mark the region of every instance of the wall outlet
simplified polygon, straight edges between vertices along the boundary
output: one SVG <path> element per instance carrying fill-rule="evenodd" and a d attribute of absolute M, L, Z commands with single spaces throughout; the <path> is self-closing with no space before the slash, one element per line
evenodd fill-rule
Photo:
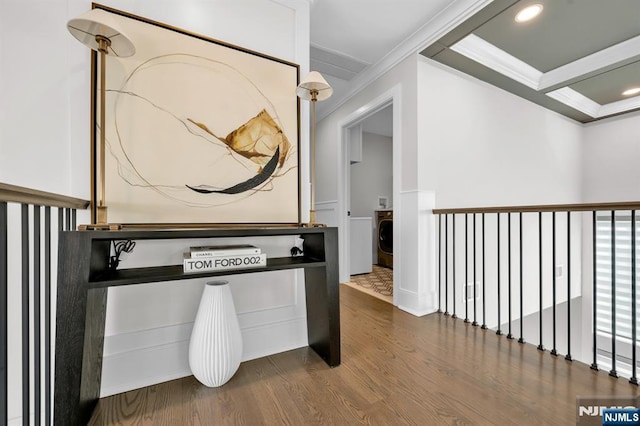
<path fill-rule="evenodd" d="M 474 285 L 473 282 L 471 282 L 466 284 L 466 297 L 467 295 L 466 301 L 471 301 L 471 303 L 474 299 L 473 293 L 474 289 Z M 476 290 L 475 288 L 476 299 L 480 299 L 482 294 L 481 282 L 477 281 L 475 285 L 476 285 Z M 462 302 L 465 302 L 465 290 L 463 287 L 463 293 L 461 297 Z"/>
<path fill-rule="evenodd" d="M 564 274 L 564 265 L 556 265 L 555 272 L 555 277 L 558 278 L 562 277 Z"/>

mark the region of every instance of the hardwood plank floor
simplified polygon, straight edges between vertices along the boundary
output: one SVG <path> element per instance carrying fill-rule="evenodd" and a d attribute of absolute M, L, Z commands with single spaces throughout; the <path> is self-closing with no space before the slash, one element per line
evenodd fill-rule
<path fill-rule="evenodd" d="M 638 388 L 621 379 L 610 378 L 606 372 L 593 372 L 587 365 L 538 351 L 532 344 L 524 345 L 455 319 L 437 314 L 417 318 L 377 299 L 346 286 L 341 286 L 342 365 L 331 369 L 308 347 L 243 363 L 231 381 L 219 388 L 207 388 L 189 377 L 102 399 L 96 409 L 90 425 L 300 425 L 315 424 L 338 425 L 362 424 L 381 425 L 412 424 L 419 425 L 480 424 L 559 425 L 576 424 L 576 396 L 623 396 L 640 395 Z"/>

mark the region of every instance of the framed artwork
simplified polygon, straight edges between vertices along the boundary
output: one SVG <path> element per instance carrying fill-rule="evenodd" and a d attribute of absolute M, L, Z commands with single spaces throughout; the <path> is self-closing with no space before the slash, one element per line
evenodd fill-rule
<path fill-rule="evenodd" d="M 105 155 L 105 197 L 110 223 L 167 227 L 243 224 L 300 224 L 299 103 L 295 90 L 299 80 L 298 65 L 94 3 L 93 8 L 100 8 L 114 15 L 121 29 L 134 44 L 137 53 L 127 58 L 109 56 L 106 60 Z M 93 52 L 92 68 L 93 82 L 93 124 L 99 113 L 98 97 L 100 92 L 97 55 Z M 92 148 L 92 200 L 96 200 L 97 151 Z M 93 135 L 93 148 L 101 130 L 95 125 Z"/>

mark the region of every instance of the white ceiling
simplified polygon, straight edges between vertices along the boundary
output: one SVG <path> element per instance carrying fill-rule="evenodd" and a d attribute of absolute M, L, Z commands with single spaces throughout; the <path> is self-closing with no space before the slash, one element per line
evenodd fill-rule
<path fill-rule="evenodd" d="M 321 72 L 334 89 L 334 98 L 338 98 L 348 90 L 350 80 L 369 67 L 379 62 L 388 54 L 450 5 L 457 0 L 312 0 L 310 30 L 311 52 L 311 69 Z M 329 103 L 318 103 L 318 114 L 322 115 L 323 110 Z"/>
<path fill-rule="evenodd" d="M 311 9 L 311 44 L 314 48 L 354 60 L 366 66 L 375 63 L 413 33 L 436 14 L 450 4 L 453 0 L 314 0 Z"/>

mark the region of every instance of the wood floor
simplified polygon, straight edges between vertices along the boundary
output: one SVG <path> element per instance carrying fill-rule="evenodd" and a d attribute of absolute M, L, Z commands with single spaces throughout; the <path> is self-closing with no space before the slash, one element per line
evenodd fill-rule
<path fill-rule="evenodd" d="M 639 390 L 624 379 L 612 379 L 604 371 L 594 372 L 587 365 L 538 351 L 533 345 L 524 345 L 454 319 L 436 314 L 418 318 L 401 311 L 389 304 L 346 286 L 341 288 L 342 366 L 331 369 L 308 347 L 243 363 L 232 380 L 220 388 L 206 388 L 190 377 L 102 399 L 96 409 L 90 425 L 307 425 L 311 424 L 344 425 L 358 424 L 389 425 L 407 424 L 424 425 L 467 424 L 567 425 L 576 423 L 576 396 L 627 396 L 640 394 Z"/>

